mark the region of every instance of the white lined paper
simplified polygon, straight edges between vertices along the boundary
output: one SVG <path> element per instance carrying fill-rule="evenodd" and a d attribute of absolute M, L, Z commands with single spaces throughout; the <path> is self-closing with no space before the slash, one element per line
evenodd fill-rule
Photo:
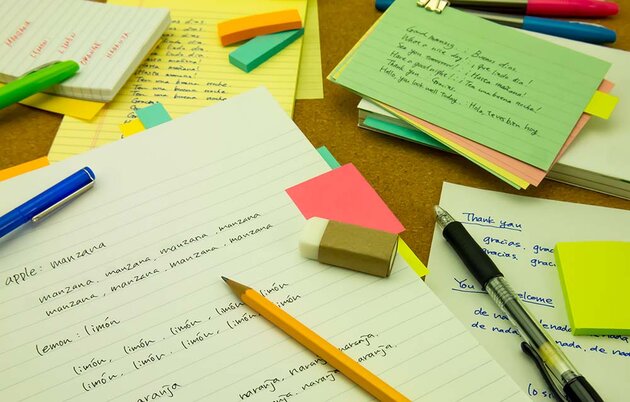
<path fill-rule="evenodd" d="M 0 395 L 3 399 L 50 400 L 141 400 L 161 397 L 180 401 L 205 400 L 370 400 L 368 395 L 238 301 L 219 277 L 223 274 L 253 286 L 411 398 L 422 400 L 525 400 L 515 384 L 400 258 L 391 277 L 385 280 L 304 260 L 297 252 L 297 238 L 305 220 L 283 190 L 329 168 L 268 92 L 261 88 L 149 130 L 144 133 L 3 183 L 0 189 L 11 206 L 42 185 L 88 164 L 97 173 L 95 187 L 41 225 L 24 227 L 0 243 L 0 273 L 4 281 L 0 301 Z M 5 280 L 23 269 L 35 269 L 35 274 L 16 284 Z M 84 284 L 75 290 L 51 296 L 73 284 Z M 84 302 L 57 311 L 72 300 Z"/>
<path fill-rule="evenodd" d="M 44 64 L 60 60 L 73 60 L 79 63 L 80 69 L 77 75 L 45 91 L 50 93 L 98 101 L 110 101 L 131 75 L 169 24 L 169 11 L 165 9 L 115 6 L 88 1 L 72 0 L 25 0 L 13 1 L 5 0 L 0 7 L 0 81 L 8 82 Z"/>

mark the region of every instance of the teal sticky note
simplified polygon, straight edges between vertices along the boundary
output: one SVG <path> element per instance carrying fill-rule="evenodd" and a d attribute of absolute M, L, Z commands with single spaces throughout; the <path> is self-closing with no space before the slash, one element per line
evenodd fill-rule
<path fill-rule="evenodd" d="M 318 148 L 317 149 L 317 150 L 322 157 L 331 168 L 333 169 L 337 168 L 341 166 L 331 153 L 327 148 L 326 146 L 322 146 Z"/>
<path fill-rule="evenodd" d="M 233 51 L 229 55 L 229 60 L 231 64 L 246 72 L 250 72 L 276 54 L 303 35 L 305 29 L 302 29 L 285 31 L 271 34 L 258 36 L 250 40 Z"/>
<path fill-rule="evenodd" d="M 143 125 L 147 129 L 153 127 L 172 120 L 172 119 L 164 107 L 161 103 L 155 103 L 151 105 L 141 109 L 136 110 L 137 116 Z"/>
<path fill-rule="evenodd" d="M 448 147 L 419 130 L 404 127 L 377 119 L 370 117 L 366 117 L 362 125 L 380 131 L 414 142 L 445 151 L 452 152 Z"/>

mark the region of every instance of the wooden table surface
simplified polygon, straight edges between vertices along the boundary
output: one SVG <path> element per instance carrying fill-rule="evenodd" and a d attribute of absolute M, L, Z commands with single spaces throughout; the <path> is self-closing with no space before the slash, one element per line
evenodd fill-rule
<path fill-rule="evenodd" d="M 316 148 L 325 144 L 341 163 L 354 163 L 408 229 L 402 237 L 426 264 L 428 257 L 434 223 L 432 206 L 438 203 L 443 181 L 526 196 L 612 207 L 630 209 L 628 201 L 544 179 L 539 187 L 518 191 L 461 157 L 357 128 L 357 105 L 360 98 L 344 89 L 325 80 L 324 85 L 324 100 L 297 100 L 294 120 Z M 0 169 L 47 155 L 62 116 L 18 105 L 0 111 Z M 323 73 L 325 77 L 381 14 L 374 8 L 374 0 L 319 0 L 319 10 Z M 592 21 L 616 30 L 618 40 L 611 46 L 630 51 L 630 0 L 618 0 L 621 12 L 613 17 Z"/>

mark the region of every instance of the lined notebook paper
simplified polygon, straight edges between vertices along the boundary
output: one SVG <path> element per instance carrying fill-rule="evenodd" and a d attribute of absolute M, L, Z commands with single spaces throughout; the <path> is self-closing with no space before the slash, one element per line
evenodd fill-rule
<path fill-rule="evenodd" d="M 66 0 L 3 0 L 0 7 L 0 82 L 8 82 L 44 64 L 59 60 L 75 60 L 81 67 L 80 71 L 73 77 L 46 92 L 89 100 L 109 101 L 113 98 L 141 62 L 169 24 L 169 12 L 167 8 L 155 9 L 122 7 L 88 1 Z"/>
<path fill-rule="evenodd" d="M 572 336 L 554 255 L 554 246 L 559 242 L 606 240 L 630 241 L 630 211 L 518 196 L 444 183 L 440 203 L 454 218 L 461 221 L 473 237 L 496 264 L 527 306 L 571 361 L 606 401 L 624 401 L 630 391 L 630 336 Z M 436 228 L 434 232 L 428 267 L 432 272 L 427 277 L 427 283 L 507 371 L 534 400 L 549 400 L 551 393 L 532 361 L 520 350 L 521 339 L 506 317 L 483 291 Z M 627 303 L 620 309 L 620 314 L 628 314 Z M 590 276 L 598 276 L 602 271 L 596 270 Z M 597 304 L 599 299 L 595 298 L 591 301 Z"/>
<path fill-rule="evenodd" d="M 368 400 L 372 399 L 335 370 L 238 301 L 220 278 L 222 274 L 248 283 L 412 399 L 432 401 L 522 401 L 528 399 L 464 327 L 400 258 L 388 280 L 323 265 L 300 257 L 296 245 L 305 220 L 283 189 L 330 169 L 268 92 L 261 88 L 93 151 L 0 184 L 7 205 L 15 205 L 47 184 L 89 163 L 97 178 L 94 188 L 39 226 L 28 226 L 3 239 L 0 249 L 0 269 L 3 275 L 0 313 L 0 399 L 92 401 L 97 400 L 150 400 L 162 398 L 175 401 L 208 400 Z"/>
<path fill-rule="evenodd" d="M 295 95 L 302 40 L 299 39 L 251 73 L 245 73 L 228 63 L 228 55 L 236 46 L 221 47 L 216 31 L 216 24 L 221 21 L 241 16 L 291 8 L 298 9 L 303 19 L 306 14 L 306 0 L 243 0 L 233 1 L 211 0 L 206 1 L 182 0 L 175 3 L 167 0 L 111 0 L 111 4 L 140 5 L 150 7 L 171 7 L 172 24 L 163 36 L 163 41 L 133 75 L 114 100 L 109 104 L 92 120 L 88 122 L 68 117 L 64 118 L 49 152 L 51 163 L 122 138 L 118 126 L 135 118 L 135 110 L 154 102 L 161 102 L 173 117 L 177 117 L 264 84 L 271 92 L 288 114 L 292 114 Z"/>

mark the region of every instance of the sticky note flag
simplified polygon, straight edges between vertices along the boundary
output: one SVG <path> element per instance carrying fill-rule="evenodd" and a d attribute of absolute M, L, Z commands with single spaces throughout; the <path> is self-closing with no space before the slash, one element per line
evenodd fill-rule
<path fill-rule="evenodd" d="M 286 190 L 289 195 L 306 219 L 314 216 L 381 230 L 393 233 L 399 233 L 404 231 L 404 227 L 375 191 L 355 167 L 351 164 L 347 164 L 297 185 Z"/>
<path fill-rule="evenodd" d="M 407 263 L 417 275 L 424 279 L 429 272 L 428 269 L 405 242 L 402 238 L 398 237 L 398 253 Z M 341 166 L 339 163 L 329 150 L 324 145 L 316 149 L 322 157 L 331 168 L 335 169 Z"/>
<path fill-rule="evenodd" d="M 610 241 L 594 241 L 592 242 L 576 242 L 558 243 L 554 249 L 555 256 L 570 324 L 574 335 L 630 335 L 630 309 L 628 309 L 628 295 L 627 286 L 630 281 L 630 242 Z"/>
<path fill-rule="evenodd" d="M 123 137 L 128 137 L 137 133 L 141 132 L 145 130 L 145 128 L 140 119 L 136 118 L 129 122 L 121 124 L 119 127 L 121 132 L 123 135 Z"/>
<path fill-rule="evenodd" d="M 269 34 L 256 37 L 247 42 L 236 49 L 229 54 L 229 60 L 231 64 L 246 72 L 250 72 L 276 54 L 303 35 L 305 29 L 297 29 Z"/>
<path fill-rule="evenodd" d="M 418 129 L 407 128 L 393 123 L 386 122 L 382 120 L 367 116 L 362 124 L 368 127 L 384 133 L 389 134 L 405 139 L 448 152 L 452 152 L 448 147 Z"/>
<path fill-rule="evenodd" d="M 329 150 L 324 146 L 320 146 L 322 147 L 317 148 L 317 150 L 320 155 L 325 161 L 328 165 L 330 167 L 333 169 L 337 168 L 341 166 L 338 161 L 337 161 Z"/>
<path fill-rule="evenodd" d="M 604 119 L 608 119 L 612 113 L 619 99 L 615 96 L 601 91 L 596 91 L 590 101 L 587 105 L 584 111 L 589 114 L 593 116 L 599 117 Z"/>
<path fill-rule="evenodd" d="M 85 120 L 90 120 L 104 107 L 105 103 L 72 98 L 42 93 L 37 93 L 18 102 L 24 105 L 51 112 L 65 115 Z M 0 88 L 6 84 L 0 83 Z"/>
<path fill-rule="evenodd" d="M 41 157 L 12 167 L 0 170 L 0 182 L 8 179 L 33 170 L 49 165 L 49 161 L 47 157 Z"/>
<path fill-rule="evenodd" d="M 217 32 L 223 46 L 225 46 L 258 36 L 278 32 L 302 28 L 302 22 L 298 10 L 294 9 L 284 10 L 254 15 L 223 21 L 217 24 Z"/>
<path fill-rule="evenodd" d="M 143 126 L 147 129 L 161 124 L 170 121 L 172 119 L 162 104 L 158 102 L 144 108 L 136 110 L 136 113 Z"/>
<path fill-rule="evenodd" d="M 404 241 L 400 236 L 398 239 L 398 250 L 399 255 L 403 258 L 416 274 L 422 278 L 424 278 L 429 272 L 428 268 L 422 262 L 415 254 L 411 249 Z"/>

